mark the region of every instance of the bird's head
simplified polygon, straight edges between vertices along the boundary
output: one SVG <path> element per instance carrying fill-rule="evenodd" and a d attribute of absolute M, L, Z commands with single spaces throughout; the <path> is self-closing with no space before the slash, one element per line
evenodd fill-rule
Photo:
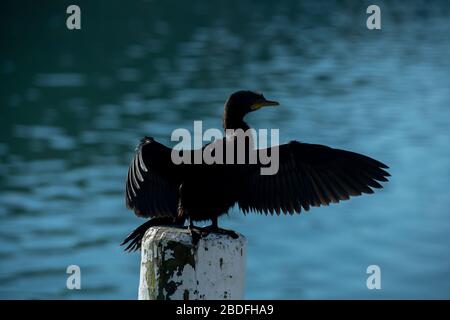
<path fill-rule="evenodd" d="M 270 106 L 277 106 L 280 104 L 278 102 L 269 100 L 266 99 L 263 94 L 252 91 L 237 91 L 230 95 L 225 104 L 225 113 L 238 117 L 240 116 L 242 117 L 248 113 L 259 109 L 263 107 Z"/>

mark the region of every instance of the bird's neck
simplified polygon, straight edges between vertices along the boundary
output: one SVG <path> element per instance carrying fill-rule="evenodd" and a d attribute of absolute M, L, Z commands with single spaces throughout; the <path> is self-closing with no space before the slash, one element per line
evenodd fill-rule
<path fill-rule="evenodd" d="M 225 113 L 223 120 L 223 126 L 225 130 L 229 129 L 238 130 L 236 129 L 241 129 L 245 131 L 249 129 L 250 128 L 248 124 L 243 120 L 243 117 L 232 117 L 226 114 Z"/>

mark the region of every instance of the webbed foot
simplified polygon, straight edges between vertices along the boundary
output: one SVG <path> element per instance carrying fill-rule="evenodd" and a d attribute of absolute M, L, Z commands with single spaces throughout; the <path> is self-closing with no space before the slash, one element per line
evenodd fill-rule
<path fill-rule="evenodd" d="M 218 228 L 217 226 L 211 225 L 204 228 L 208 233 L 215 233 L 229 236 L 234 239 L 237 239 L 239 236 L 235 231 L 226 229 Z"/>

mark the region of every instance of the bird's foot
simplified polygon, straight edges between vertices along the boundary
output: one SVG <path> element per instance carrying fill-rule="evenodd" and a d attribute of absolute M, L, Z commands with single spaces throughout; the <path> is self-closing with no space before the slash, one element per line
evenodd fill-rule
<path fill-rule="evenodd" d="M 230 236 L 231 238 L 236 239 L 240 236 L 235 232 L 234 231 L 220 228 L 214 225 L 210 225 L 202 228 L 196 227 L 194 228 L 200 229 L 199 234 L 201 237 L 202 238 L 207 236 L 211 233 L 213 233 Z"/>
<path fill-rule="evenodd" d="M 200 239 L 207 236 L 210 233 L 206 231 L 205 232 L 204 228 L 199 227 L 195 226 L 188 226 L 188 230 L 190 231 L 192 238 L 193 244 L 196 245 L 197 245 Z"/>
<path fill-rule="evenodd" d="M 239 236 L 235 231 L 226 229 L 223 229 L 216 226 L 211 226 L 213 225 L 203 228 L 206 229 L 208 231 L 208 235 L 210 233 L 215 233 L 229 236 L 234 239 L 237 239 Z"/>

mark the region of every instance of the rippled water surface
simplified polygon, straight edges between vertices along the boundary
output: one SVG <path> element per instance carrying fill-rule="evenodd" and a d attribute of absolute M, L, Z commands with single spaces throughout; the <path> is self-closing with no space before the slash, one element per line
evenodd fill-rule
<path fill-rule="evenodd" d="M 204 120 L 204 127 L 220 127 L 223 102 L 229 93 L 240 88 L 256 89 L 281 102 L 282 107 L 253 113 L 247 120 L 255 128 L 280 128 L 282 142 L 297 139 L 366 153 L 390 165 L 393 180 L 380 192 L 297 216 L 266 217 L 253 214 L 244 217 L 236 208 L 220 221 L 223 226 L 239 231 L 248 237 L 247 298 L 311 299 L 322 298 L 450 298 L 450 224 L 449 211 L 450 155 L 449 140 L 450 112 L 450 26 L 448 2 L 382 2 L 382 31 L 368 31 L 365 26 L 367 2 L 338 1 L 334 2 L 263 1 L 258 3 L 209 1 L 143 1 L 128 5 L 106 1 L 82 2 L 82 31 L 68 31 L 65 27 L 65 2 L 36 5 L 18 1 L 2 5 L 0 24 L 3 45 L 0 56 L 0 298 L 136 299 L 139 274 L 139 254 L 124 254 L 118 244 L 126 234 L 142 221 L 124 208 L 124 180 L 129 159 L 140 136 L 150 135 L 169 145 L 171 130 L 180 127 L 192 128 L 193 120 Z M 66 266 L 78 264 L 82 271 L 82 291 L 66 290 Z M 380 265 L 382 273 L 382 290 L 366 289 L 367 265 Z"/>

